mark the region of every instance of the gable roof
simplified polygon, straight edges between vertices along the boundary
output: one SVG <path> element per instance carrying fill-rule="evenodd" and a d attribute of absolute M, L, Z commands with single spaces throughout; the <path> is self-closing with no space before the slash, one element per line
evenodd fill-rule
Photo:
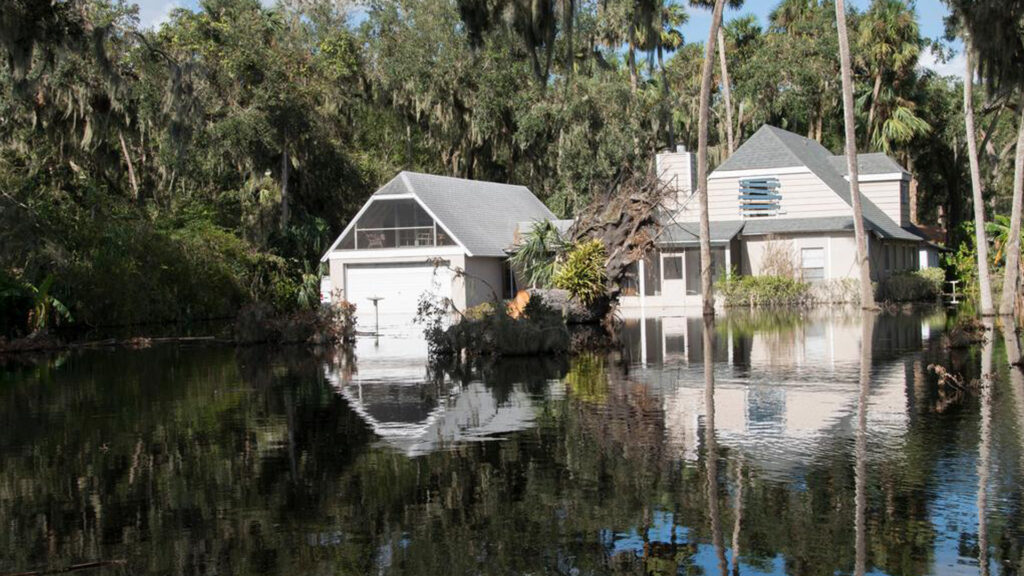
<path fill-rule="evenodd" d="M 738 170 L 771 169 L 804 166 L 845 202 L 852 206 L 849 184 L 844 175 L 845 169 L 841 171 L 836 167 L 845 163 L 834 159 L 843 157 L 834 155 L 818 142 L 776 127 L 764 125 L 742 145 L 714 172 Z M 907 240 L 922 240 L 919 236 L 899 226 L 871 201 L 862 195 L 862 212 L 867 225 L 882 237 Z M 883 169 L 886 173 L 895 172 L 892 168 L 896 163 L 883 155 L 885 162 L 880 159 L 878 154 L 858 155 L 858 168 L 862 165 L 869 170 Z"/>
<path fill-rule="evenodd" d="M 386 199 L 390 196 L 412 196 L 418 199 L 424 207 L 466 250 L 472 256 L 506 256 L 505 251 L 513 242 L 518 222 L 548 219 L 555 221 L 556 217 L 527 187 L 403 171 L 376 191 L 368 201 Z M 344 231 L 327 252 L 324 257 L 334 250 L 343 236 Z"/>
<path fill-rule="evenodd" d="M 887 174 L 899 174 L 902 176 L 909 176 L 909 173 L 893 159 L 884 153 L 868 153 L 864 154 L 858 154 L 858 172 L 860 176 L 868 175 Z M 845 177 L 848 175 L 846 155 L 835 155 L 830 158 L 830 162 L 835 170 Z"/>

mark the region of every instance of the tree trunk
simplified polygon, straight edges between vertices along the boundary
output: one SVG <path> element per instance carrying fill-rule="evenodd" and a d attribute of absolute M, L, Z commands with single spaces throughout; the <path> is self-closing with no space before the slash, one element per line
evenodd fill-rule
<path fill-rule="evenodd" d="M 722 79 L 722 85 L 724 101 L 726 126 L 727 146 L 727 157 L 732 155 L 735 149 L 732 112 L 731 90 L 726 57 L 726 50 L 724 32 L 723 28 L 720 26 L 717 33 L 718 50 Z"/>
<path fill-rule="evenodd" d="M 628 65 L 630 77 L 630 84 L 631 92 L 635 94 L 638 88 L 638 76 L 635 53 L 635 32 L 631 24 L 628 42 Z"/>
<path fill-rule="evenodd" d="M 966 136 L 971 176 L 974 211 L 975 235 L 977 249 L 981 315 L 990 316 L 994 314 L 993 302 L 988 265 L 988 247 L 985 228 L 984 205 L 978 155 L 973 106 L 973 89 L 974 71 L 972 59 L 970 37 L 965 35 L 965 55 L 966 65 L 964 81 L 964 104 Z"/>
<path fill-rule="evenodd" d="M 658 63 L 662 77 L 662 84 L 663 94 L 665 101 L 665 120 L 667 128 L 668 142 L 669 150 L 674 152 L 676 149 L 676 141 L 675 137 L 672 105 L 670 100 L 671 96 L 668 83 L 668 78 L 663 59 L 663 49 L 659 42 L 657 49 Z"/>
<path fill-rule="evenodd" d="M 882 76 L 880 72 L 875 77 L 871 102 L 869 106 L 867 127 L 864 144 L 866 149 L 870 149 L 872 131 L 874 128 L 874 122 L 877 110 L 877 103 L 882 84 Z"/>
<path fill-rule="evenodd" d="M 713 63 L 718 29 L 721 24 L 724 0 L 715 0 L 710 30 L 703 63 L 698 115 L 698 140 L 697 163 L 698 196 L 700 213 L 700 247 L 702 296 L 704 317 L 714 316 L 714 296 L 712 290 L 712 260 L 710 242 L 710 230 L 708 200 L 708 156 L 708 128 L 710 109 L 710 97 L 712 82 Z"/>
<path fill-rule="evenodd" d="M 282 156 L 280 181 L 281 197 L 281 220 L 280 224 L 282 230 L 286 229 L 289 219 L 289 193 L 288 189 L 290 170 L 290 163 L 288 151 L 284 150 Z"/>
<path fill-rule="evenodd" d="M 917 225 L 919 221 L 918 214 L 918 189 L 919 183 L 914 175 L 915 173 L 913 158 L 910 154 L 907 154 L 907 170 L 911 175 L 911 179 L 908 185 L 908 219 L 910 223 Z"/>
<path fill-rule="evenodd" d="M 850 54 L 845 15 L 845 0 L 837 0 L 835 5 L 839 43 L 842 78 L 842 86 L 845 132 L 845 150 L 847 159 L 851 198 L 857 248 L 857 258 L 859 263 L 861 304 L 863 310 L 875 309 L 875 304 L 870 274 L 870 266 L 866 231 L 863 217 L 858 177 L 858 173 L 852 75 Z"/>
<path fill-rule="evenodd" d="M 122 132 L 119 131 L 119 139 L 121 148 L 128 170 L 129 180 L 133 195 L 133 200 L 138 203 L 139 197 L 139 193 L 133 164 Z"/>
<path fill-rule="evenodd" d="M 1005 273 L 999 313 L 1003 315 L 1010 315 L 1014 314 L 1015 297 L 1018 292 L 1019 278 L 1021 219 L 1024 208 L 1022 197 L 1024 190 L 1024 97 L 1022 97 L 1021 108 L 1021 117 L 1019 122 L 1016 148 L 1010 230 L 1005 253 Z"/>

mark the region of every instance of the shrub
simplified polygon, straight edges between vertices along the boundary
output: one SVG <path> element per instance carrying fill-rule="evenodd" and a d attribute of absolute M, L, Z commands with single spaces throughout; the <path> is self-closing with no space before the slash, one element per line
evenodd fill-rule
<path fill-rule="evenodd" d="M 585 305 L 589 305 L 605 292 L 606 282 L 605 268 L 607 260 L 607 254 L 603 243 L 595 238 L 577 243 L 569 251 L 565 261 L 557 267 L 554 279 L 555 286 L 568 291 L 571 295 Z"/>
<path fill-rule="evenodd" d="M 469 310 L 458 322 L 446 326 L 447 307 L 425 300 L 421 300 L 418 321 L 426 325 L 425 332 L 432 355 L 436 357 L 450 357 L 459 355 L 464 350 L 471 357 L 490 356 L 516 356 L 563 353 L 569 351 L 569 332 L 560 312 L 547 305 L 539 295 L 532 295 L 519 318 L 511 318 L 503 308 L 496 309 L 492 306 L 479 306 Z"/>
<path fill-rule="evenodd" d="M 941 295 L 946 273 L 941 269 L 932 268 L 918 271 L 898 273 L 877 283 L 875 298 L 879 301 L 900 302 L 923 301 L 934 301 Z"/>
<path fill-rule="evenodd" d="M 246 306 L 239 314 L 233 327 L 233 337 L 236 342 L 242 344 L 269 343 L 277 344 L 292 343 L 325 344 L 336 343 L 351 344 L 355 337 L 355 306 L 345 301 L 336 304 L 320 306 L 314 309 L 300 309 L 289 312 L 282 312 L 265 303 L 256 303 Z"/>
<path fill-rule="evenodd" d="M 810 301 L 811 289 L 809 284 L 798 280 L 777 276 L 731 276 L 719 281 L 719 288 L 725 299 L 726 306 L 768 307 L 805 304 Z"/>

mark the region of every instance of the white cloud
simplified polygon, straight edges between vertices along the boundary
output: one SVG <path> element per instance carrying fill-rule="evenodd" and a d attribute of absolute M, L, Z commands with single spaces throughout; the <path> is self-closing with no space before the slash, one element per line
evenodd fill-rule
<path fill-rule="evenodd" d="M 919 61 L 919 66 L 926 69 L 932 70 L 942 76 L 951 76 L 962 77 L 966 66 L 965 57 L 963 52 L 958 52 L 944 62 L 931 50 L 926 50 L 921 55 Z"/>

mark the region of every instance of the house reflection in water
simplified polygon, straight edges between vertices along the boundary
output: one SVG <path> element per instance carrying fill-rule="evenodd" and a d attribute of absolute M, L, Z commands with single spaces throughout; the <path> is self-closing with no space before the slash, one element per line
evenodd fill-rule
<path fill-rule="evenodd" d="M 858 311 L 819 310 L 796 315 L 734 314 L 718 319 L 715 340 L 716 384 L 715 388 L 716 428 L 719 444 L 742 450 L 766 473 L 777 471 L 790 475 L 794 468 L 805 467 L 830 439 L 851 437 L 857 408 L 860 361 L 861 317 Z M 706 414 L 703 381 L 702 319 L 679 317 L 627 320 L 623 332 L 623 361 L 644 367 L 630 376 L 661 393 L 667 439 L 686 460 L 697 461 Z M 941 313 L 936 316 L 880 316 L 876 319 L 872 345 L 874 356 L 868 414 L 870 431 L 879 439 L 874 448 L 885 449 L 885 443 L 899 442 L 908 426 L 913 400 L 913 384 L 923 375 L 912 351 L 923 349 L 928 339 L 938 337 L 945 318 Z"/>
<path fill-rule="evenodd" d="M 357 343 L 354 360 L 340 360 L 327 369 L 326 376 L 333 386 L 382 441 L 408 456 L 423 455 L 461 442 L 486 440 L 531 427 L 536 416 L 537 406 L 547 398 L 563 394 L 563 388 L 557 377 L 535 394 L 528 385 L 517 382 L 499 387 L 476 380 L 456 382 L 446 375 L 429 373 L 426 359 L 426 346 L 421 337 L 361 338 Z"/>

